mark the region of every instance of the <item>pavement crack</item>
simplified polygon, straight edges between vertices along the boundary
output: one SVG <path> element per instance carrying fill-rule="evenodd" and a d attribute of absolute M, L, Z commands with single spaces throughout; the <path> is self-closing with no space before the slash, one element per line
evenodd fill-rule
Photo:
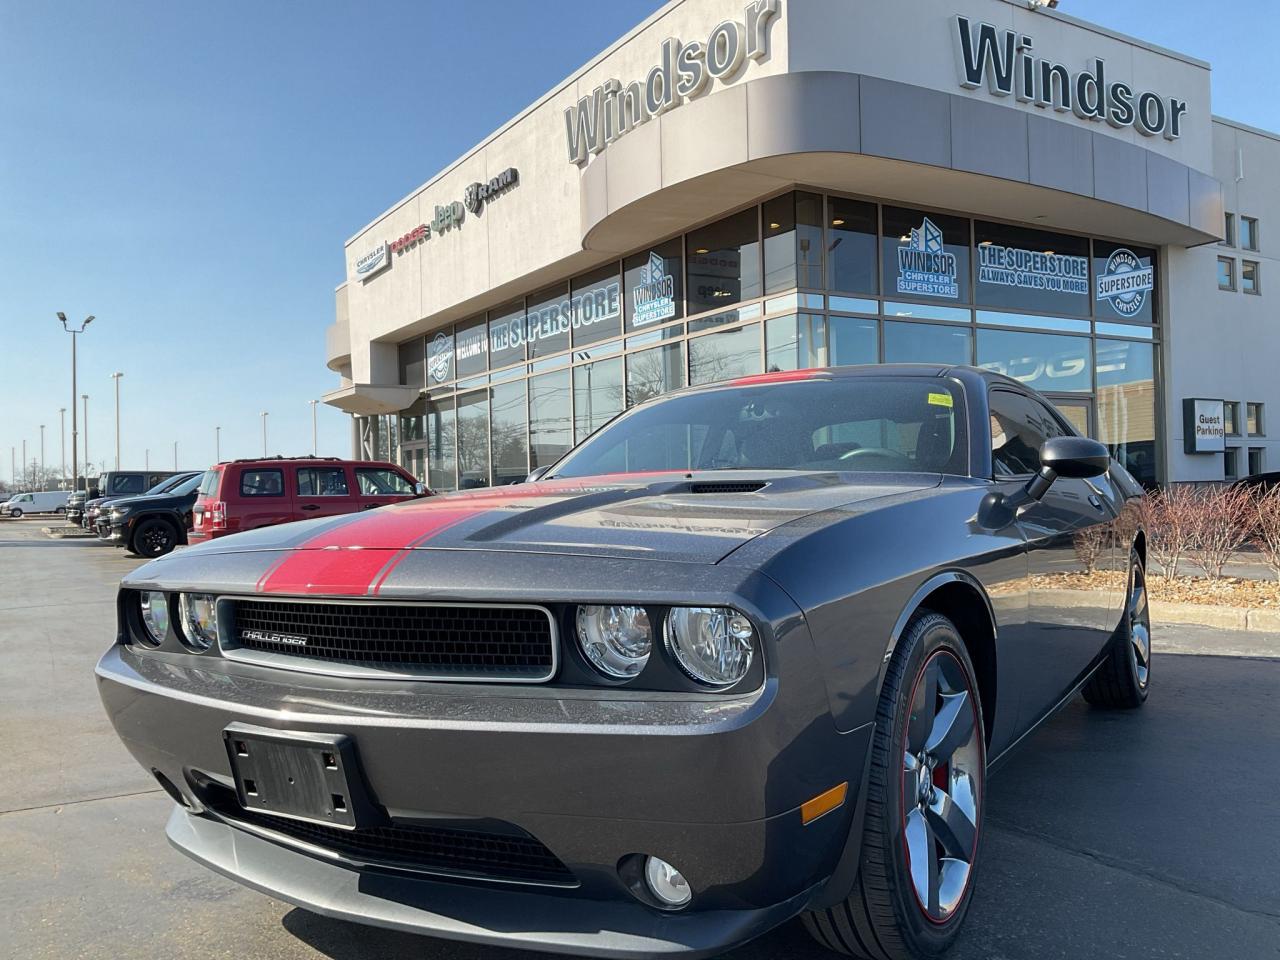
<path fill-rule="evenodd" d="M 1088 861 L 1159 884 L 1247 915 L 1274 921 L 1280 920 L 1280 912 L 1245 907 L 1159 872 L 1147 869 L 1097 851 L 1075 847 L 1048 837 L 1043 834 L 1000 819 L 986 816 L 986 823 L 1001 830 Z"/>
<path fill-rule="evenodd" d="M 7 810 L 0 810 L 0 817 L 12 814 L 38 811 L 97 802 L 101 801 L 127 798 L 148 795 L 163 792 L 159 787 L 146 790 L 57 802 Z"/>

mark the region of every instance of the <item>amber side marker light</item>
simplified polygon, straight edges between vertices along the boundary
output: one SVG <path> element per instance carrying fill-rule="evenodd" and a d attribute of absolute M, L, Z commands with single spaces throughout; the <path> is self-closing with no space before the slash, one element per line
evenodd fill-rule
<path fill-rule="evenodd" d="M 818 795 L 801 805 L 802 824 L 806 825 L 843 805 L 847 794 L 848 783 L 844 782 Z"/>

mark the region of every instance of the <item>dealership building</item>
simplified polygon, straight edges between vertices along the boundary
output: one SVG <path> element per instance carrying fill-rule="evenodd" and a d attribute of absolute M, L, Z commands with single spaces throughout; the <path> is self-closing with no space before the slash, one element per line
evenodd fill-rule
<path fill-rule="evenodd" d="M 1107 443 L 1142 482 L 1217 481 L 1280 468 L 1279 376 L 1280 322 L 1268 284 L 1280 282 L 1280 137 L 1211 114 L 1211 65 L 1020 0 L 674 0 L 346 242 L 346 279 L 336 290 L 336 321 L 327 331 L 327 362 L 341 383 L 324 401 L 352 414 L 355 454 L 397 460 L 438 491 L 510 483 L 551 462 L 626 406 L 667 390 L 771 370 L 901 361 L 972 363 L 1008 374 L 1047 394 L 1079 429 Z"/>

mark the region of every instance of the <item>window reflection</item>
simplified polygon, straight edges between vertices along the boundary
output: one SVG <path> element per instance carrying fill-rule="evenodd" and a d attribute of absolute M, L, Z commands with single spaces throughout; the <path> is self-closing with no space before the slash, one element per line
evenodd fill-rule
<path fill-rule="evenodd" d="M 687 234 L 688 279 L 687 292 L 690 313 L 697 313 L 726 306 L 761 295 L 760 250 L 758 231 L 758 208 L 753 207 Z"/>
<path fill-rule="evenodd" d="M 457 456 L 460 489 L 471 489 L 489 486 L 490 473 L 489 420 L 488 390 L 459 395 L 457 403 Z"/>
<path fill-rule="evenodd" d="M 580 442 L 624 409 L 623 361 L 621 357 L 611 359 L 591 362 L 575 367 L 573 371 L 575 422 L 575 442 Z"/>
<path fill-rule="evenodd" d="M 977 332 L 977 365 L 1013 378 L 1041 392 L 1089 392 L 1091 388 L 1091 371 L 1090 342 L 1087 338 L 1004 330 L 981 330 Z"/>
<path fill-rule="evenodd" d="M 831 196 L 828 200 L 829 221 L 828 228 L 828 277 L 830 289 L 845 292 L 874 294 L 878 291 L 876 239 L 878 233 L 877 212 L 874 204 Z"/>
<path fill-rule="evenodd" d="M 795 191 L 766 202 L 762 208 L 765 272 L 765 294 L 800 287 L 821 288 L 823 283 L 822 268 L 822 197 L 810 193 Z"/>
<path fill-rule="evenodd" d="M 428 445 L 428 486 L 435 491 L 450 491 L 456 489 L 456 469 L 455 451 L 456 439 L 454 402 L 451 396 L 441 400 L 429 401 L 426 408 L 426 426 Z"/>
<path fill-rule="evenodd" d="M 885 362 L 917 362 L 959 364 L 971 363 L 970 330 L 957 327 L 894 321 L 884 321 Z"/>
<path fill-rule="evenodd" d="M 696 338 L 689 341 L 690 372 L 690 383 L 694 385 L 719 381 L 761 372 L 761 351 L 759 323 L 752 323 L 735 329 Z"/>
<path fill-rule="evenodd" d="M 552 464 L 570 448 L 572 437 L 570 416 L 571 410 L 570 370 L 534 377 L 529 380 L 530 459 L 531 469 Z"/>
<path fill-rule="evenodd" d="M 1144 486 L 1153 487 L 1157 482 L 1155 440 L 1156 400 L 1154 377 L 1154 347 L 1151 343 L 1100 340 L 1096 342 L 1097 364 L 1097 407 L 1098 439 L 1109 447 L 1113 456 Z"/>
<path fill-rule="evenodd" d="M 854 317 L 830 316 L 827 322 L 829 342 L 828 355 L 830 364 L 834 366 L 876 363 L 878 359 L 877 321 Z"/>
<path fill-rule="evenodd" d="M 826 366 L 826 322 L 822 314 L 794 314 L 769 320 L 766 324 L 766 371 L 792 370 Z"/>
<path fill-rule="evenodd" d="M 684 343 L 673 343 L 635 353 L 626 358 L 626 401 L 629 406 L 685 385 Z"/>
<path fill-rule="evenodd" d="M 490 390 L 492 468 L 494 485 L 504 485 L 523 481 L 529 473 L 529 461 L 527 431 L 526 385 L 524 380 L 517 380 L 495 386 Z"/>
<path fill-rule="evenodd" d="M 969 302 L 970 227 L 967 219 L 894 207 L 886 206 L 882 208 L 883 230 L 881 250 L 885 295 L 917 297 L 954 302 Z"/>

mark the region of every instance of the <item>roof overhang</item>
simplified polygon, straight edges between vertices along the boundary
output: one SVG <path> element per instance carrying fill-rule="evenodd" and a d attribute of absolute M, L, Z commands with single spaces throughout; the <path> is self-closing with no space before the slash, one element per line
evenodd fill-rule
<path fill-rule="evenodd" d="M 366 384 L 355 384 L 325 394 L 322 398 L 323 402 L 351 414 L 366 416 L 397 413 L 415 402 L 420 392 L 417 387 L 393 385 L 389 386 Z"/>

